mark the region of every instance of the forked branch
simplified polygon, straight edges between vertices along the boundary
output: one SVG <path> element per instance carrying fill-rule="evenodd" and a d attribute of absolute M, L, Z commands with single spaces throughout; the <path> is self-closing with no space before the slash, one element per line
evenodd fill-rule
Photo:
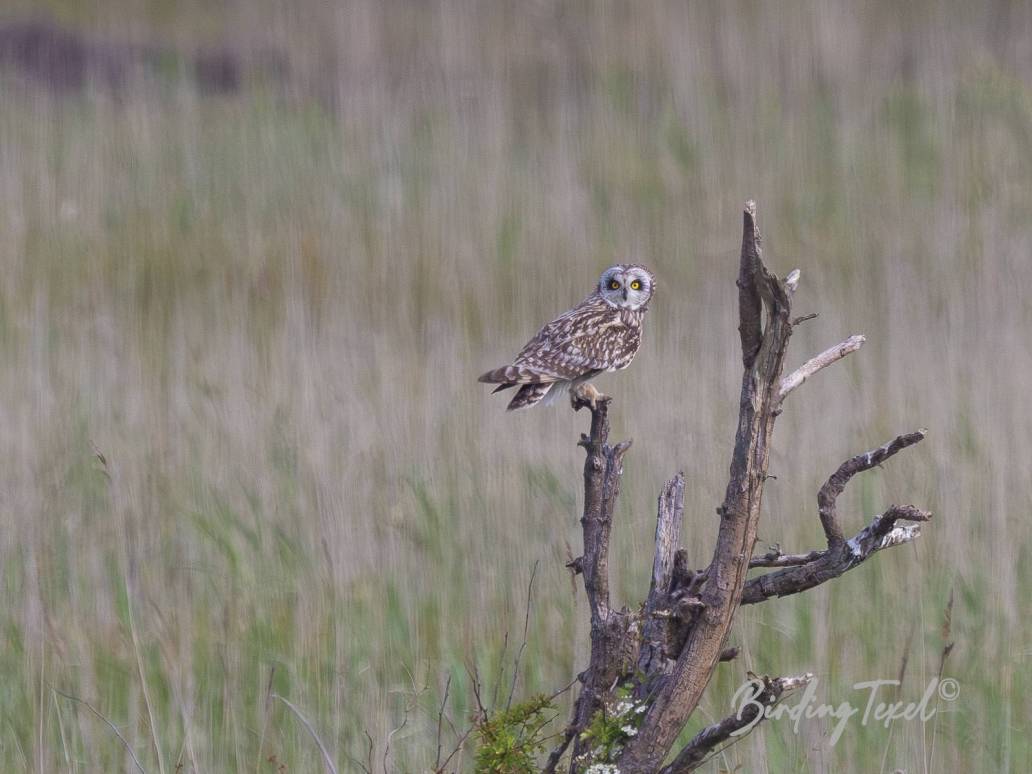
<path fill-rule="evenodd" d="M 914 540 L 921 534 L 918 524 L 897 526 L 898 521 L 921 522 L 929 520 L 933 514 L 909 505 L 893 505 L 853 538 L 846 541 L 837 517 L 837 500 L 853 476 L 877 466 L 902 450 L 925 439 L 926 431 L 920 430 L 897 437 L 882 446 L 851 458 L 843 463 L 821 488 L 818 494 L 818 511 L 828 546 L 827 550 L 798 555 L 786 555 L 775 552 L 750 560 L 750 567 L 780 567 L 784 569 L 753 578 L 746 582 L 741 604 L 752 604 L 774 598 L 802 592 L 840 576 L 865 561 L 877 551 Z"/>
<path fill-rule="evenodd" d="M 816 553 L 816 558 L 797 566 L 792 566 L 750 579 L 746 584 L 741 603 L 745 605 L 763 602 L 769 599 L 803 592 L 829 581 L 858 566 L 879 550 L 914 541 L 921 533 L 919 524 L 896 525 L 898 521 L 924 522 L 932 519 L 932 514 L 910 505 L 893 505 L 852 538 L 835 548 Z"/>
<path fill-rule="evenodd" d="M 702 730 L 680 751 L 672 763 L 662 769 L 660 774 L 683 774 L 697 769 L 714 755 L 716 748 L 722 749 L 741 739 L 759 723 L 765 719 L 769 711 L 792 693 L 812 682 L 813 673 L 790 677 L 754 677 L 747 686 L 753 691 L 749 695 L 741 697 L 740 711 Z"/>
<path fill-rule="evenodd" d="M 899 436 L 883 446 L 853 457 L 842 464 L 829 478 L 818 492 L 818 505 L 819 515 L 826 537 L 829 550 L 838 546 L 844 541 L 842 529 L 838 522 L 836 510 L 837 499 L 853 476 L 877 466 L 890 458 L 900 451 L 924 439 L 926 432 L 924 429 Z"/>

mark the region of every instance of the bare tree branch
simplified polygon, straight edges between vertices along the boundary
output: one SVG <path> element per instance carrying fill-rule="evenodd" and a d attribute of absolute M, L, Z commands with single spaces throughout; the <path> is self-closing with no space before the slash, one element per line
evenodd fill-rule
<path fill-rule="evenodd" d="M 844 539 L 843 532 L 837 520 L 836 507 L 837 499 L 853 476 L 879 465 L 900 451 L 924 439 L 926 431 L 922 429 L 917 431 L 899 436 L 887 444 L 854 457 L 843 463 L 829 478 L 818 492 L 818 505 L 819 515 L 826 537 L 829 549 L 841 545 Z"/>
<path fill-rule="evenodd" d="M 750 569 L 764 567 L 785 567 L 796 566 L 809 563 L 820 557 L 822 552 L 817 550 L 802 554 L 783 554 L 779 548 L 773 548 L 761 556 L 754 556 L 749 563 Z"/>
<path fill-rule="evenodd" d="M 466 741 L 476 728 L 476 723 L 473 723 L 461 734 L 452 750 L 442 763 L 433 770 L 434 774 L 443 774 L 446 768 L 454 756 L 458 754 L 463 748 Z"/>
<path fill-rule="evenodd" d="M 790 374 L 782 379 L 779 386 L 778 403 L 782 402 L 790 393 L 819 371 L 837 362 L 849 354 L 858 351 L 867 339 L 862 335 L 855 335 L 813 357 Z"/>
<path fill-rule="evenodd" d="M 586 402 L 577 403 L 577 409 L 586 407 L 591 409 L 591 435 L 581 437 L 580 445 L 587 451 L 584 469 L 585 493 L 584 512 L 581 520 L 584 534 L 584 553 L 577 568 L 583 575 L 593 622 L 606 620 L 609 612 L 608 559 L 609 539 L 612 523 L 612 515 L 619 492 L 619 482 L 622 471 L 622 459 L 632 441 L 621 442 L 614 447 L 608 445 L 609 422 L 608 418 L 609 396 L 602 396 L 592 405 Z"/>
<path fill-rule="evenodd" d="M 829 549 L 841 546 L 845 540 L 837 518 L 837 499 L 851 478 L 858 473 L 879 465 L 903 449 L 921 441 L 926 435 L 925 429 L 899 436 L 883 446 L 856 456 L 843 463 L 821 488 L 818 495 L 819 513 Z M 811 572 L 818 566 L 826 567 L 829 551 L 814 551 L 804 554 L 783 554 L 777 546 L 763 555 L 751 558 L 749 568 L 807 566 Z M 893 506 L 879 518 L 884 525 L 890 517 L 894 520 L 924 521 L 931 516 L 910 506 Z M 880 544 L 875 550 L 911 540 L 920 534 L 917 528 L 900 528 L 900 532 L 885 544 Z M 852 540 L 859 541 L 863 532 Z"/>
<path fill-rule="evenodd" d="M 586 451 L 584 470 L 585 500 L 582 520 L 584 555 L 571 563 L 582 575 L 591 613 L 591 648 L 589 666 L 582 676 L 583 687 L 575 703 L 573 719 L 564 733 L 563 741 L 552 751 L 545 771 L 553 771 L 570 741 L 574 740 L 574 758 L 580 754 L 584 743 L 577 737 L 600 706 L 605 693 L 623 673 L 630 672 L 637 659 L 636 642 L 627 635 L 633 619 L 628 611 L 613 611 L 610 606 L 608 579 L 608 554 L 613 515 L 620 488 L 623 457 L 632 444 L 628 440 L 611 447 L 608 442 L 609 425 L 608 414 L 610 398 L 602 395 L 590 400 L 573 395 L 574 409 L 588 408 L 591 412 L 591 432 L 579 441 Z M 635 652 L 627 652 L 633 644 Z"/>
<path fill-rule="evenodd" d="M 818 553 L 817 558 L 800 566 L 790 567 L 750 579 L 745 586 L 741 604 L 754 604 L 775 597 L 780 597 L 802 592 L 836 578 L 867 560 L 871 555 L 885 548 L 910 542 L 920 536 L 920 528 L 917 524 L 897 526 L 896 522 L 902 520 L 920 522 L 929 520 L 933 514 L 910 505 L 894 506 L 876 518 L 856 536 L 824 551 Z"/>
<path fill-rule="evenodd" d="M 661 770 L 661 774 L 681 774 L 695 770 L 709 759 L 715 748 L 727 741 L 730 745 L 743 738 L 749 730 L 764 719 L 763 714 L 793 692 L 809 684 L 814 676 L 808 673 L 800 676 L 771 678 L 765 677 L 752 679 L 755 691 L 741 707 L 739 712 L 703 729 L 680 751 L 672 763 Z"/>
<path fill-rule="evenodd" d="M 550 753 L 545 766 L 542 770 L 543 774 L 549 774 L 553 773 L 573 738 L 577 732 L 575 726 L 571 724 L 564 729 L 560 735 L 560 741 Z M 553 700 L 573 687 L 580 680 L 576 678 L 568 684 L 551 695 L 549 700 Z"/>
<path fill-rule="evenodd" d="M 576 726 L 571 723 L 563 732 L 559 743 L 553 749 L 550 753 L 545 766 L 542 770 L 542 774 L 554 774 L 559 763 L 574 737 L 577 733 Z"/>
<path fill-rule="evenodd" d="M 482 689 L 483 685 L 479 675 L 479 670 L 475 663 L 471 665 L 467 663 L 465 666 L 467 674 L 470 678 L 471 682 L 471 688 L 477 707 L 477 711 L 476 715 L 477 719 L 484 719 L 489 715 L 484 705 L 482 695 Z"/>

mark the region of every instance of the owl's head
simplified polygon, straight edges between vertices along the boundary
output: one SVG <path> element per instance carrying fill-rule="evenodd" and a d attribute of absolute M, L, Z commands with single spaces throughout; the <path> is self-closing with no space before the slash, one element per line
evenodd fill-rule
<path fill-rule="evenodd" d="M 654 276 L 643 266 L 636 264 L 620 264 L 608 268 L 602 275 L 599 281 L 598 292 L 607 303 L 615 308 L 626 309 L 634 311 L 643 310 L 651 300 L 656 284 Z"/>

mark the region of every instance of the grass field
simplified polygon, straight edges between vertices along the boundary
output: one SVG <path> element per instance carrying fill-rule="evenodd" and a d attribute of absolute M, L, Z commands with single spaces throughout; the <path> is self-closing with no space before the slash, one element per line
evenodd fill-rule
<path fill-rule="evenodd" d="M 821 313 L 796 331 L 790 365 L 856 332 L 869 337 L 863 351 L 802 387 L 778 423 L 760 536 L 795 552 L 821 546 L 815 491 L 842 459 L 922 426 L 929 440 L 856 481 L 840 502 L 850 534 L 892 502 L 912 502 L 937 514 L 916 544 L 891 550 L 819 591 L 742 610 L 733 637 L 743 655 L 721 668 L 692 727 L 724 715 L 745 673 L 816 673 L 822 702 L 859 701 L 854 682 L 895 678 L 908 660 L 900 698 L 917 701 L 940 664 L 946 603 L 954 597 L 948 674 L 962 690 L 930 723 L 852 724 L 833 747 L 830 721 L 772 721 L 714 761 L 709 770 L 836 772 L 1029 771 L 1032 763 L 1032 409 L 1032 302 L 1032 13 L 1023 3 L 883 2 L 664 4 L 409 2 L 202 3 L 45 1 L 51 19 L 94 40 L 280 51 L 291 65 L 281 80 L 214 97 L 172 77 L 115 94 L 101 87 L 59 94 L 9 68 L 0 70 L 0 499 L 0 756 L 6 771 L 116 771 L 135 767 L 117 736 L 83 701 L 116 726 L 146 771 L 319 771 L 320 751 L 280 694 L 313 724 L 341 771 L 359 771 L 371 736 L 377 770 L 425 772 L 436 757 L 437 708 L 450 677 L 448 715 L 461 731 L 471 714 L 470 668 L 507 694 L 533 567 L 538 566 L 516 697 L 562 687 L 586 664 L 587 603 L 563 564 L 580 550 L 580 435 L 586 419 L 563 406 L 511 415 L 475 379 L 513 354 L 542 322 L 587 295 L 603 268 L 630 256 L 652 267 L 661 282 L 638 360 L 599 386 L 614 397 L 614 437 L 632 437 L 613 548 L 614 595 L 633 607 L 646 594 L 657 492 L 677 469 L 688 476 L 686 544 L 697 567 L 709 559 L 734 434 L 740 374 L 734 287 L 742 202 L 756 198 L 770 267 L 803 270 L 796 311 Z"/>

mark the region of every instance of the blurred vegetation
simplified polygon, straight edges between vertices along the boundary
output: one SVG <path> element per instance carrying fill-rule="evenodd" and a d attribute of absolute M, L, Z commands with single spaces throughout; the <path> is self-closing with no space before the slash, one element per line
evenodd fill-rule
<path fill-rule="evenodd" d="M 796 360 L 859 331 L 869 336 L 863 352 L 801 389 L 779 421 L 761 537 L 794 552 L 821 545 L 814 493 L 840 460 L 921 425 L 929 441 L 855 483 L 840 505 L 853 531 L 891 502 L 912 502 L 937 513 L 917 545 L 891 551 L 817 592 L 742 610 L 733 636 L 743 655 L 721 668 L 692 727 L 724 715 L 745 673 L 817 673 L 822 702 L 864 701 L 852 683 L 905 675 L 899 698 L 917 700 L 939 668 L 944 608 L 955 593 L 948 674 L 962 691 L 931 723 L 853 724 L 831 747 L 832 721 L 770 722 L 711 765 L 777 771 L 1022 771 L 1032 769 L 1032 611 L 1025 595 L 1032 586 L 1032 412 L 1028 409 L 1032 194 L 1032 12 L 1019 2 L 473 3 L 354 0 L 344 3 L 13 0 L 0 25 L 43 17 L 111 56 L 144 57 L 121 82 L 93 78 L 61 90 L 0 55 L 0 452 L 0 578 L 0 748 L 10 770 L 128 771 L 133 762 L 109 727 L 58 690 L 88 702 L 119 728 L 148 771 L 317 771 L 321 753 L 272 692 L 300 706 L 344 771 L 372 758 L 396 771 L 424 771 L 435 761 L 438 708 L 450 677 L 446 747 L 473 717 L 470 671 L 509 686 L 533 564 L 540 561 L 516 701 L 566 685 L 586 663 L 587 609 L 563 565 L 578 548 L 582 418 L 561 407 L 508 416 L 474 378 L 506 360 L 544 322 L 588 293 L 603 267 L 631 256 L 661 278 L 643 349 L 632 368 L 599 384 L 614 397 L 614 437 L 633 437 L 611 559 L 614 595 L 633 606 L 647 591 L 655 501 L 662 481 L 681 468 L 689 480 L 687 546 L 698 567 L 709 559 L 734 430 L 739 374 L 734 281 L 742 201 L 756 197 L 771 267 L 803 270 L 797 310 L 821 313 L 794 337 Z M 239 85 L 210 94 L 187 62 L 242 62 Z M 571 697 L 557 700 L 560 729 Z"/>

